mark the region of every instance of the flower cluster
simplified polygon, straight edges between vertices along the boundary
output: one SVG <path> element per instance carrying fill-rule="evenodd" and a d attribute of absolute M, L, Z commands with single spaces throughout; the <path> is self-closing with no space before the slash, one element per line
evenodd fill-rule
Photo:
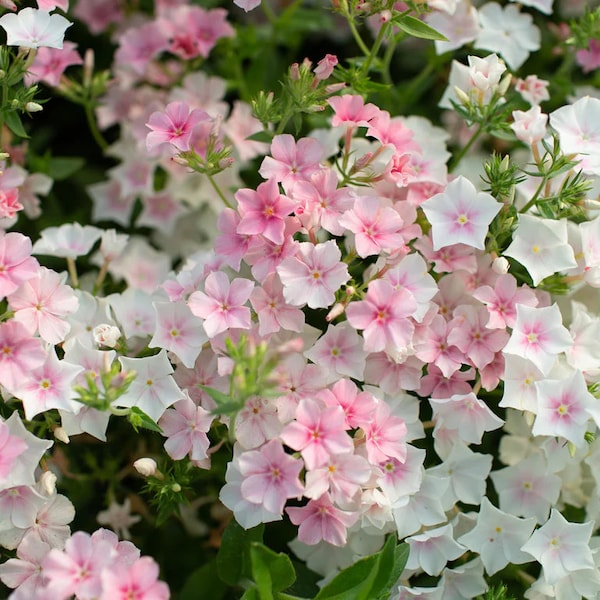
<path fill-rule="evenodd" d="M 185 0 L 156 0 L 150 8 L 117 1 L 38 1 L 37 9 L 1 2 L 6 43 L 0 49 L 0 302 L 0 548 L 0 579 L 14 598 L 165 599 L 176 589 L 184 598 L 197 585 L 245 588 L 245 598 L 279 597 L 297 578 L 292 561 L 262 543 L 263 528 L 306 564 L 307 588 L 325 598 L 360 589 L 360 597 L 473 599 L 503 580 L 528 599 L 600 597 L 597 525 L 600 514 L 600 315 L 598 301 L 600 282 L 600 96 L 543 79 L 523 68 L 533 51 L 549 62 L 562 55 L 561 73 L 596 82 L 600 12 L 589 10 L 555 32 L 556 52 L 544 56 L 543 22 L 568 11 L 549 0 L 472 4 L 466 0 L 415 2 L 334 0 L 330 12 L 303 2 L 234 1 L 207 10 Z M 103 166 L 88 173 L 83 159 L 40 152 L 44 140 L 42 90 L 81 107 Z M 319 61 L 292 62 L 269 78 L 269 51 L 299 50 L 300 39 L 322 25 L 350 35 L 324 47 Z M 420 49 L 434 40 L 427 67 L 407 85 L 394 82 L 398 44 Z M 71 18 L 116 48 L 108 61 L 65 40 Z M 71 207 L 66 183 L 91 199 L 87 212 Z M 342 56 L 349 46 L 364 57 Z M 466 60 L 449 52 L 466 47 Z"/>

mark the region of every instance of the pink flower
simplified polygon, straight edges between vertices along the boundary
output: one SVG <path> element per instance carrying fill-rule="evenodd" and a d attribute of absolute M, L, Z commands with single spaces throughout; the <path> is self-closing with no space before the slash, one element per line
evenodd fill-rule
<path fill-rule="evenodd" d="M 132 27 L 123 32 L 119 39 L 121 44 L 115 55 L 115 64 L 134 71 L 137 75 L 142 75 L 152 60 L 161 53 L 167 50 L 169 44 L 168 35 L 164 28 L 156 21 L 150 21 L 138 27 Z M 118 18 L 120 10 L 116 2 L 112 14 Z M 84 3 L 78 3 L 78 9 Z M 97 0 L 87 0 L 91 2 Z"/>
<path fill-rule="evenodd" d="M 378 280 L 372 282 L 369 286 L 365 300 L 350 303 L 346 310 L 348 320 L 353 327 L 363 330 L 364 344 L 364 350 L 371 352 L 383 351 L 389 346 L 399 352 L 410 344 L 414 330 L 414 325 L 410 318 L 418 307 L 413 294 L 404 289 L 395 290 L 388 281 Z"/>
<path fill-rule="evenodd" d="M 4 190 L 0 189 L 0 219 L 10 218 L 12 219 L 18 211 L 23 210 L 23 206 L 19 201 L 19 191 L 16 189 L 12 189 Z"/>
<path fill-rule="evenodd" d="M 281 183 L 288 193 L 295 183 L 302 180 L 308 180 L 311 175 L 319 170 L 321 160 L 323 159 L 324 149 L 318 141 L 312 138 L 302 138 L 296 141 L 292 135 L 284 134 L 274 137 L 271 146 L 271 156 L 265 157 L 259 170 L 260 175 L 265 179 L 274 180 Z"/>
<path fill-rule="evenodd" d="M 235 193 L 235 197 L 238 203 L 238 208 L 241 218 L 236 230 L 238 234 L 255 235 L 260 233 L 275 244 L 282 244 L 284 240 L 285 222 L 285 217 L 291 213 L 295 206 L 294 202 L 285 196 L 279 193 L 279 188 L 275 179 L 271 179 L 259 185 L 256 191 L 249 189 L 242 189 Z"/>
<path fill-rule="evenodd" d="M 407 429 L 404 420 L 392 414 L 390 406 L 381 400 L 377 406 L 370 422 L 362 426 L 365 433 L 365 443 L 369 461 L 373 464 L 379 464 L 393 457 L 402 463 L 406 459 L 407 451 L 405 440 Z"/>
<path fill-rule="evenodd" d="M 189 454 L 191 461 L 201 461 L 207 458 L 207 453 L 210 443 L 206 434 L 210 429 L 214 416 L 201 407 L 196 406 L 192 400 L 186 398 L 175 403 L 172 409 L 166 410 L 159 421 L 159 425 L 168 439 L 164 445 L 168 455 L 174 460 L 180 460 Z"/>
<path fill-rule="evenodd" d="M 513 354 L 529 360 L 537 366 L 543 374 L 547 374 L 554 364 L 559 353 L 566 351 L 574 343 L 568 331 L 562 324 L 561 312 L 556 304 L 548 307 L 536 308 L 518 304 L 517 309 L 517 318 L 510 338 L 504 349 L 504 353 Z"/>
<path fill-rule="evenodd" d="M 313 70 L 317 79 L 320 80 L 325 80 L 329 78 L 338 62 L 337 56 L 330 54 L 326 54 L 326 56 L 318 62 L 316 67 Z"/>
<path fill-rule="evenodd" d="M 345 429 L 345 414 L 339 406 L 327 407 L 312 399 L 302 399 L 299 404 L 296 413 L 295 420 L 288 424 L 280 436 L 283 442 L 295 450 L 300 451 L 308 469 L 314 469 L 326 463 L 332 455 L 348 453 L 353 452 L 353 443 Z"/>
<path fill-rule="evenodd" d="M 150 556 L 142 556 L 131 565 L 117 564 L 113 567 L 104 569 L 101 574 L 102 584 L 102 593 L 99 600 L 167 600 L 170 596 L 169 589 L 166 583 L 158 581 L 159 569 L 158 565 Z"/>
<path fill-rule="evenodd" d="M 234 280 L 230 283 L 227 274 L 217 271 L 210 274 L 205 280 L 205 292 L 197 291 L 190 295 L 188 304 L 192 313 L 197 316 L 205 319 L 203 326 L 210 339 L 230 328 L 236 328 L 249 329 L 251 324 L 250 309 L 244 305 L 249 298 L 254 285 L 252 281 L 239 278 Z"/>
<path fill-rule="evenodd" d="M 306 304 L 311 308 L 326 308 L 335 301 L 335 292 L 350 278 L 346 265 L 340 261 L 341 253 L 335 241 L 331 240 L 317 245 L 306 242 L 299 243 L 297 255 L 286 259 L 276 268 L 284 287 L 284 296 L 287 302 L 295 306 Z"/>
<path fill-rule="evenodd" d="M 241 494 L 244 499 L 254 504 L 258 504 L 271 513 L 282 514 L 285 503 L 288 498 L 298 497 L 302 495 L 303 489 L 298 477 L 303 465 L 301 461 L 285 453 L 280 441 L 273 439 L 259 449 L 245 452 L 239 458 L 239 469 L 244 479 L 241 485 Z"/>
<path fill-rule="evenodd" d="M 384 251 L 390 253 L 395 249 L 400 248 L 404 245 L 404 240 L 400 231 L 404 225 L 403 221 L 397 211 L 388 206 L 383 206 L 380 198 L 372 196 L 360 196 L 355 199 L 354 208 L 344 213 L 339 220 L 339 224 L 355 234 L 355 243 L 357 254 L 363 258 L 371 255 L 378 254 Z"/>
<path fill-rule="evenodd" d="M 547 88 L 548 88 L 549 82 L 538 78 L 537 75 L 528 75 L 525 80 L 517 79 L 515 83 L 515 89 L 520 93 L 522 97 L 532 105 L 536 105 L 550 98 Z"/>
<path fill-rule="evenodd" d="M 353 525 L 358 519 L 358 513 L 343 511 L 333 505 L 329 497 L 326 493 L 318 499 L 312 500 L 304 507 L 290 507 L 286 509 L 292 523 L 299 526 L 298 533 L 298 539 L 305 544 L 314 545 L 323 540 L 335 546 L 345 546 L 347 536 L 347 528 Z"/>
<path fill-rule="evenodd" d="M 57 87 L 64 71 L 70 66 L 83 64 L 83 61 L 76 49 L 77 45 L 71 42 L 64 42 L 62 49 L 49 48 L 43 47 L 38 49 L 36 56 L 25 77 L 25 81 L 26 85 L 30 86 L 34 83 L 41 82 L 53 87 Z"/>
<path fill-rule="evenodd" d="M 35 276 L 39 269 L 39 265 L 36 259 L 31 256 L 32 247 L 31 240 L 20 233 L 14 232 L 0 234 L 0 297 L 3 297 L 14 292 L 23 282 Z"/>
<path fill-rule="evenodd" d="M 197 124 L 211 118 L 201 109 L 191 109 L 185 102 L 172 102 L 165 107 L 165 112 L 157 111 L 152 113 L 146 125 L 151 131 L 146 138 L 146 147 L 150 151 L 165 143 L 169 143 L 178 150 L 183 151 L 189 150 L 191 137 L 193 129 Z"/>
<path fill-rule="evenodd" d="M 10 307 L 15 313 L 14 319 L 23 324 L 32 335 L 38 330 L 42 340 L 52 344 L 57 344 L 64 340 L 70 329 L 70 324 L 64 319 L 70 314 L 76 312 L 79 306 L 79 301 L 71 287 L 62 283 L 62 278 L 56 272 L 41 266 L 37 276 L 24 282 L 19 289 L 10 295 L 8 299 Z"/>
<path fill-rule="evenodd" d="M 343 410 L 345 415 L 345 429 L 351 429 L 361 427 L 372 419 L 373 413 L 377 405 L 377 400 L 369 393 L 365 391 L 359 391 L 356 385 L 349 379 L 340 379 L 333 385 L 331 389 L 324 389 L 317 393 L 317 398 L 330 407 L 340 406 Z"/>
<path fill-rule="evenodd" d="M 370 126 L 370 121 L 380 113 L 380 109 L 372 103 L 365 104 L 361 95 L 344 95 L 342 96 L 335 96 L 328 99 L 327 102 L 333 109 L 335 114 L 332 120 L 332 126 L 335 127 L 341 125 L 345 125 L 351 128 L 354 128 L 359 126 L 366 127 Z"/>
<path fill-rule="evenodd" d="M 485 247 L 484 243 L 490 223 L 503 206 L 489 194 L 477 191 L 473 184 L 463 176 L 459 176 L 448 184 L 444 192 L 436 195 L 420 205 L 432 227 L 433 249 L 438 250 L 443 247 L 461 243 L 483 250 Z"/>
<path fill-rule="evenodd" d="M 4 421 L 0 421 L 0 488 L 2 488 L 7 476 L 11 471 L 16 458 L 28 449 L 26 442 L 19 437 L 11 435 L 8 427 Z"/>
<path fill-rule="evenodd" d="M 592 72 L 600 67 L 600 41 L 593 38 L 589 40 L 589 45 L 588 49 L 581 49 L 576 54 L 576 62 L 582 69 L 584 73 Z"/>
<path fill-rule="evenodd" d="M 532 145 L 542 140 L 546 133 L 546 129 L 548 118 L 547 114 L 541 112 L 539 105 L 534 105 L 527 111 L 522 111 L 514 110 L 512 114 L 514 121 L 510 126 L 519 140 L 529 145 Z"/>

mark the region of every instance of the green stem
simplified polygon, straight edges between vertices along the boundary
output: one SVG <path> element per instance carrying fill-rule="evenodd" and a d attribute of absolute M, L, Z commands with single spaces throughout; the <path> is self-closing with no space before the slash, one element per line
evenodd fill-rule
<path fill-rule="evenodd" d="M 384 22 L 381 26 L 378 33 L 374 43 L 368 55 L 366 60 L 363 64 L 361 68 L 361 72 L 368 73 L 369 68 L 373 60 L 377 55 L 382 43 L 386 36 L 387 32 L 389 28 L 389 22 Z"/>
<path fill-rule="evenodd" d="M 213 176 L 207 173 L 207 177 L 213 188 L 225 206 L 228 208 L 234 209 L 232 205 L 227 199 L 218 185 Z"/>
<path fill-rule="evenodd" d="M 95 141 L 101 150 L 105 152 L 109 145 L 100 132 L 98 128 L 96 120 L 93 111 L 92 103 L 89 101 L 84 102 L 84 108 L 88 125 L 91 133 Z"/>
<path fill-rule="evenodd" d="M 101 287 L 107 274 L 110 262 L 109 260 L 105 260 L 102 265 L 99 272 L 96 280 L 93 287 L 92 293 L 94 296 L 97 294 Z"/>
<path fill-rule="evenodd" d="M 270 5 L 268 0 L 262 0 L 261 7 L 265 16 L 271 25 L 275 25 L 277 21 L 277 16 Z"/>
<path fill-rule="evenodd" d="M 353 36 L 355 41 L 365 56 L 369 58 L 370 52 L 368 47 L 365 43 L 357 29 L 354 20 L 352 16 L 348 11 L 344 15 L 346 18 L 350 27 Z"/>
<path fill-rule="evenodd" d="M 519 212 L 521 214 L 525 213 L 535 204 L 546 184 L 548 180 L 547 175 L 544 175 L 539 185 L 530 201 L 527 202 Z"/>
<path fill-rule="evenodd" d="M 73 287 L 78 288 L 79 286 L 79 282 L 75 263 L 74 259 L 70 257 L 66 257 L 67 264 L 69 275 L 71 279 L 72 285 Z"/>
<path fill-rule="evenodd" d="M 484 130 L 484 123 L 480 124 L 475 132 L 464 147 L 454 156 L 449 164 L 448 169 L 449 172 L 453 172 L 460 162 L 476 141 Z"/>

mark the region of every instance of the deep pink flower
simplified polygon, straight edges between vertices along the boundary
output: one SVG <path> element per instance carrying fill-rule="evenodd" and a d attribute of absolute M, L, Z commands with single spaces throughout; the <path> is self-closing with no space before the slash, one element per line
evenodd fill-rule
<path fill-rule="evenodd" d="M 169 143 L 178 150 L 183 151 L 189 150 L 192 131 L 197 124 L 210 119 L 207 113 L 200 109 L 191 109 L 185 102 L 173 102 L 167 105 L 164 112 L 159 111 L 152 113 L 146 125 L 151 131 L 146 138 L 146 147 L 150 152 L 163 143 Z"/>

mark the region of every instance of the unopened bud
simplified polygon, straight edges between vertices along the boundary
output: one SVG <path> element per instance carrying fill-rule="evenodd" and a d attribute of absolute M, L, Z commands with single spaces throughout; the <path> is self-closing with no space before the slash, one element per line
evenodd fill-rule
<path fill-rule="evenodd" d="M 510 266 L 508 260 L 504 257 L 500 256 L 495 259 L 492 264 L 492 270 L 497 274 L 502 275 L 508 273 L 509 267 Z"/>
<path fill-rule="evenodd" d="M 133 466 L 139 474 L 146 477 L 155 475 L 157 471 L 157 465 L 156 461 L 151 458 L 145 458 L 137 459 L 133 464 Z"/>
<path fill-rule="evenodd" d="M 345 305 L 341 303 L 336 303 L 329 312 L 326 317 L 327 322 L 330 322 L 342 314 L 345 310 Z"/>
<path fill-rule="evenodd" d="M 498 86 L 497 90 L 499 95 L 503 96 L 505 95 L 510 85 L 512 79 L 512 75 L 509 73 L 501 80 Z"/>
<path fill-rule="evenodd" d="M 177 483 L 173 483 L 171 486 L 171 490 L 176 493 L 182 492 L 181 491 L 181 485 Z"/>
<path fill-rule="evenodd" d="M 43 108 L 39 103 L 33 102 L 27 102 L 25 105 L 25 111 L 30 113 L 39 112 L 43 110 Z"/>
<path fill-rule="evenodd" d="M 463 91 L 463 90 L 456 86 L 454 86 L 454 91 L 458 99 L 462 104 L 467 105 L 471 103 L 471 100 L 467 93 Z"/>
<path fill-rule="evenodd" d="M 220 160 L 218 164 L 219 164 L 219 168 L 223 169 L 222 170 L 226 169 L 230 167 L 234 164 L 234 160 L 232 157 L 228 157 Z"/>
<path fill-rule="evenodd" d="M 117 344 L 118 340 L 121 336 L 121 332 L 119 328 L 113 325 L 105 324 L 100 324 L 94 328 L 93 335 L 95 343 L 107 347 L 114 348 Z"/>
<path fill-rule="evenodd" d="M 293 63 L 290 68 L 290 79 L 293 81 L 298 81 L 300 78 L 300 72 L 298 63 Z"/>
<path fill-rule="evenodd" d="M 49 471 L 45 471 L 40 478 L 39 482 L 39 486 L 42 492 L 48 496 L 53 496 L 56 492 L 56 486 L 57 476 L 53 472 Z"/>
<path fill-rule="evenodd" d="M 54 437 L 58 440 L 66 444 L 70 444 L 70 439 L 63 427 L 56 427 L 53 432 Z"/>

